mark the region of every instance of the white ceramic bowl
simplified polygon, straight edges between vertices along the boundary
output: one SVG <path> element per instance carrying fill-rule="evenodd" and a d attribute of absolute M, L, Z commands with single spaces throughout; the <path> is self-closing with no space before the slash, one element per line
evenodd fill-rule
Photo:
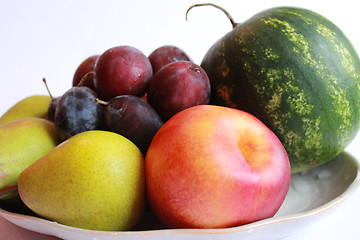
<path fill-rule="evenodd" d="M 305 172 L 292 175 L 291 185 L 287 196 L 281 208 L 275 216 L 264 220 L 237 227 L 222 229 L 158 229 L 159 223 L 150 216 L 144 218 L 143 225 L 147 230 L 143 230 L 115 232 L 94 231 L 70 227 L 33 216 L 26 215 L 12 212 L 8 209 L 0 209 L 0 215 L 11 222 L 23 228 L 44 234 L 55 236 L 63 239 L 80 240 L 151 240 L 199 239 L 244 239 L 248 240 L 273 239 L 279 239 L 288 236 L 297 231 L 301 230 L 326 216 L 334 210 L 359 187 L 360 178 L 359 173 L 359 165 L 355 158 L 348 153 L 344 152 L 329 162 L 317 168 Z"/>

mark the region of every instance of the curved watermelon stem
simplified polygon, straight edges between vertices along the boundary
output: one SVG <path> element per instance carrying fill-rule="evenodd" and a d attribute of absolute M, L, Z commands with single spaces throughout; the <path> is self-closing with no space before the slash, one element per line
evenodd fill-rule
<path fill-rule="evenodd" d="M 186 20 L 189 18 L 187 17 L 190 10 L 195 7 L 206 6 L 212 6 L 220 10 L 224 13 L 225 13 L 228 18 L 229 19 L 231 23 L 233 28 L 234 28 L 238 25 L 240 24 L 238 23 L 236 23 L 233 19 L 231 15 L 223 8 L 215 4 L 209 3 L 205 3 L 201 4 L 195 4 L 189 7 L 186 13 Z"/>

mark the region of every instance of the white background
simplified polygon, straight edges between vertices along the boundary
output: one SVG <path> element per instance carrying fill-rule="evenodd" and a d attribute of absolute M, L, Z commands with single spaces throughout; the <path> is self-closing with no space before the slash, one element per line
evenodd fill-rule
<path fill-rule="evenodd" d="M 202 2 L 189 0 L 174 1 L 168 0 L 139 1 L 135 0 L 129 1 L 116 0 L 88 1 L 65 0 L 61 1 L 7 0 L 0 0 L 0 115 L 18 101 L 28 96 L 38 94 L 47 94 L 41 78 L 46 77 L 53 95 L 58 96 L 71 87 L 73 74 L 79 64 L 90 55 L 100 54 L 109 48 L 120 45 L 130 45 L 137 48 L 147 55 L 160 46 L 171 44 L 182 48 L 192 59 L 195 63 L 200 64 L 203 56 L 215 41 L 231 30 L 231 25 L 223 13 L 211 7 L 194 8 L 190 13 L 188 21 L 185 21 L 185 12 L 190 5 Z M 268 8 L 285 5 L 303 7 L 318 12 L 332 21 L 343 30 L 359 53 L 360 51 L 360 40 L 358 8 L 355 1 L 323 1 L 293 0 L 283 1 L 253 0 L 249 1 L 233 0 L 213 0 L 212 3 L 218 4 L 227 9 L 237 22 L 242 22 L 259 12 Z M 306 239 L 311 240 L 326 239 L 330 240 L 341 239 L 360 239 L 359 217 L 360 213 L 360 191 L 358 191 L 330 216 L 289 238 L 293 240 Z M 0 231 L 8 231 L 12 239 L 39 239 L 39 236 L 32 235 L 0 218 Z M 347 150 L 360 159 L 360 136 L 358 135 Z M 48 236 L 42 239 L 53 239 Z"/>

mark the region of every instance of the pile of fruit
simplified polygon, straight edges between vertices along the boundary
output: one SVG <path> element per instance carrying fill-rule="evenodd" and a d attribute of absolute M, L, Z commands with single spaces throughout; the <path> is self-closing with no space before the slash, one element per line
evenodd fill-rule
<path fill-rule="evenodd" d="M 311 11 L 297 8 L 273 8 L 260 13 L 242 24 L 235 24 L 229 14 L 222 8 L 215 6 L 225 12 L 235 28 L 211 47 L 200 65 L 195 64 L 184 51 L 174 46 L 161 46 L 147 56 L 133 46 L 119 46 L 109 49 L 100 55 L 91 56 L 81 63 L 75 72 L 71 88 L 60 97 L 44 96 L 31 96 L 19 102 L 0 118 L 0 202 L 10 202 L 19 195 L 25 205 L 38 216 L 67 225 L 87 229 L 113 231 L 133 229 L 142 220 L 145 209 L 153 212 L 163 225 L 170 228 L 221 228 L 238 226 L 274 216 L 282 204 L 289 188 L 291 173 L 307 170 L 329 161 L 343 150 L 357 134 L 360 123 L 360 60 L 350 43 L 340 30 L 328 20 Z"/>
<path fill-rule="evenodd" d="M 134 142 L 144 155 L 153 137 L 163 123 L 178 112 L 192 106 L 203 104 L 208 104 L 210 97 L 210 83 L 207 75 L 201 67 L 191 62 L 188 56 L 180 49 L 174 46 L 164 46 L 157 49 L 147 58 L 139 49 L 128 46 L 118 46 L 110 49 L 99 55 L 91 56 L 81 63 L 74 75 L 73 82 L 73 87 L 61 96 L 52 100 L 48 118 L 53 119 L 60 139 L 62 141 L 81 132 L 98 129 L 105 129 L 122 135 Z"/>

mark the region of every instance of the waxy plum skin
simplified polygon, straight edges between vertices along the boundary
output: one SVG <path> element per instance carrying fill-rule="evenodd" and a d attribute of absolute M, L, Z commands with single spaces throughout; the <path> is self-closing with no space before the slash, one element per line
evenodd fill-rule
<path fill-rule="evenodd" d="M 100 55 L 95 65 L 95 80 L 94 80 L 97 93 L 102 100 L 107 100 L 120 95 L 134 95 L 140 97 L 144 95 L 149 82 L 153 74 L 151 64 L 148 58 L 138 49 L 130 46 L 119 46 L 108 49 Z"/>
<path fill-rule="evenodd" d="M 49 105 L 48 111 L 47 116 L 48 114 L 48 119 L 53 122 L 54 122 L 55 118 L 55 113 L 57 105 L 61 97 L 57 97 L 53 99 L 52 99 Z"/>
<path fill-rule="evenodd" d="M 153 74 L 155 75 L 161 68 L 170 63 L 177 61 L 191 61 L 190 57 L 181 49 L 175 46 L 167 45 L 160 47 L 153 51 L 148 57 L 151 63 L 153 70 Z"/>
<path fill-rule="evenodd" d="M 94 71 L 95 64 L 100 55 L 93 55 L 84 60 L 78 67 L 74 73 L 72 85 L 77 87 L 85 75 L 91 72 L 95 72 Z M 88 87 L 93 90 L 96 91 L 94 80 L 94 75 L 96 74 L 89 74 L 86 78 L 82 84 L 82 86 L 84 86 Z"/>
<path fill-rule="evenodd" d="M 123 95 L 110 99 L 104 109 L 104 114 L 106 123 L 110 130 L 120 134 L 132 141 L 141 151 L 145 157 L 145 155 L 153 137 L 163 124 L 163 122 L 160 117 L 150 104 L 138 97 L 130 95 Z"/>
<path fill-rule="evenodd" d="M 82 86 L 80 87 L 73 87 L 71 88 L 61 96 L 56 106 L 54 121 L 59 139 L 63 141 L 79 133 L 91 130 L 95 130 L 103 128 L 104 117 L 103 106 L 95 101 L 97 95 L 94 91 L 87 87 Z"/>
<path fill-rule="evenodd" d="M 147 100 L 154 108 L 162 118 L 164 122 L 165 122 L 177 113 L 187 108 L 198 105 L 208 104 L 210 99 L 210 84 L 209 79 L 205 71 L 201 67 L 190 61 L 177 61 L 168 64 L 162 68 L 154 75 L 149 84 L 147 95 Z"/>

